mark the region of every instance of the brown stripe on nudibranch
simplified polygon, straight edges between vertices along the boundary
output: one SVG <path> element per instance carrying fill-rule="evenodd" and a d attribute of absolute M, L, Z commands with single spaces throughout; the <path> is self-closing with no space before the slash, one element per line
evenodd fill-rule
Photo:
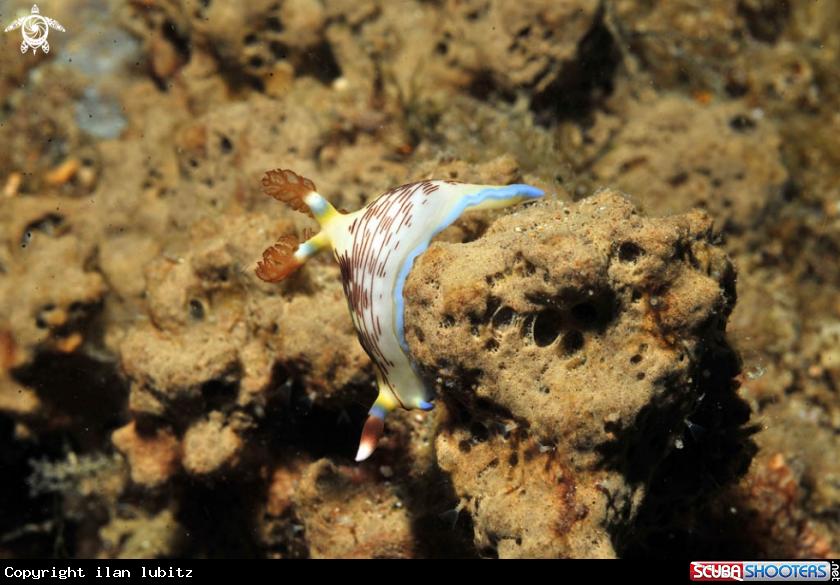
<path fill-rule="evenodd" d="M 377 365 L 384 369 L 394 365 L 382 352 L 378 344 L 378 339 L 382 334 L 381 326 L 377 332 L 372 333 L 369 328 L 360 326 L 360 317 L 364 317 L 364 311 L 373 305 L 372 300 L 368 298 L 364 288 L 354 276 L 354 263 L 346 252 L 337 258 L 342 277 L 343 287 L 350 311 L 356 316 L 357 330 L 357 336 L 363 348 Z"/>

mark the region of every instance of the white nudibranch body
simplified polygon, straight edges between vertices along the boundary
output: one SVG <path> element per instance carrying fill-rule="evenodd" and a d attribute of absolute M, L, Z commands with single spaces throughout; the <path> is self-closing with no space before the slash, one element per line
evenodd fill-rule
<path fill-rule="evenodd" d="M 267 193 L 314 217 L 323 230 L 299 246 L 295 236 L 282 236 L 276 245 L 266 250 L 257 269 L 257 276 L 272 283 L 282 280 L 310 257 L 331 246 L 340 267 L 344 291 L 360 343 L 373 362 L 379 392 L 363 431 L 356 461 L 366 459 L 374 451 L 384 428 L 385 414 L 397 407 L 428 410 L 432 408 L 430 393 L 418 374 L 405 339 L 403 290 L 406 278 L 416 258 L 427 248 L 432 237 L 451 224 L 466 210 L 502 208 L 545 195 L 543 191 L 527 185 L 496 186 L 467 184 L 450 181 L 426 181 L 400 186 L 385 193 L 360 210 L 346 214 L 338 212 L 317 192 L 313 183 L 288 170 L 276 170 L 266 174 L 263 184 Z"/>

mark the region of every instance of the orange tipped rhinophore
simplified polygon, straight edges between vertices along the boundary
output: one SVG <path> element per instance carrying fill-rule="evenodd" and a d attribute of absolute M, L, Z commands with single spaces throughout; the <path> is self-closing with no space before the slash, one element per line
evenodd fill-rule
<path fill-rule="evenodd" d="M 431 394 L 416 371 L 405 336 L 403 288 L 415 260 L 428 247 L 431 237 L 453 223 L 466 209 L 494 209 L 506 207 L 544 195 L 543 191 L 527 185 L 496 186 L 463 184 L 451 181 L 424 181 L 395 188 L 372 201 L 363 209 L 347 214 L 339 212 L 316 191 L 314 183 L 289 170 L 277 169 L 266 174 L 262 182 L 266 193 L 315 218 L 323 230 L 300 244 L 295 236 L 285 236 L 265 252 L 257 270 L 259 278 L 273 282 L 283 279 L 309 258 L 323 250 L 332 248 L 341 270 L 344 291 L 360 343 L 373 362 L 379 393 L 364 428 L 356 458 L 359 462 L 372 454 L 383 432 L 385 415 L 396 408 L 428 410 L 432 408 Z"/>
<path fill-rule="evenodd" d="M 280 201 L 290 204 L 293 210 L 300 211 L 314 218 L 314 215 L 303 199 L 309 194 L 317 191 L 314 183 L 310 180 L 299 175 L 293 171 L 289 170 L 276 169 L 266 173 L 262 180 L 263 189 L 265 193 Z"/>
<path fill-rule="evenodd" d="M 263 254 L 263 260 L 257 263 L 256 274 L 262 281 L 274 283 L 282 281 L 299 267 L 310 256 L 318 252 L 320 248 L 313 250 L 311 245 L 298 253 L 300 246 L 300 241 L 296 236 L 288 234 L 280 237 L 275 245 L 265 250 Z M 276 169 L 266 173 L 262 180 L 263 189 L 265 193 L 280 201 L 290 204 L 293 209 L 314 217 L 313 212 L 305 201 L 306 197 L 315 193 L 316 188 L 313 182 L 290 170 Z M 312 240 L 312 234 L 304 231 L 304 239 Z"/>
<path fill-rule="evenodd" d="M 273 283 L 282 281 L 302 264 L 294 255 L 299 248 L 300 242 L 296 236 L 288 234 L 280 237 L 275 245 L 265 250 L 263 254 L 263 260 L 257 263 L 256 274 L 262 281 Z"/>

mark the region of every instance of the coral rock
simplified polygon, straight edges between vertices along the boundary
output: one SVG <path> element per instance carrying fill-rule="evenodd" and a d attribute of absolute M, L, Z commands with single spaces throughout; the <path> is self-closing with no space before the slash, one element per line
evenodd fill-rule
<path fill-rule="evenodd" d="M 465 245 L 435 244 L 418 260 L 405 285 L 407 339 L 417 364 L 427 378 L 436 379 L 446 409 L 437 443 L 438 459 L 475 521 L 475 540 L 481 554 L 488 556 L 614 556 L 611 536 L 634 517 L 656 465 L 675 448 L 685 429 L 684 419 L 696 409 L 707 389 L 698 365 L 707 350 L 728 351 L 722 334 L 735 300 L 735 270 L 723 251 L 716 245 L 710 218 L 701 211 L 665 219 L 642 219 L 625 197 L 607 190 L 572 206 L 549 202 L 502 218 L 479 240 Z"/>
<path fill-rule="evenodd" d="M 184 453 L 183 463 L 186 470 L 190 473 L 196 475 L 206 475 L 221 470 L 233 468 L 238 462 L 243 446 L 243 442 L 234 429 L 229 425 L 224 425 L 221 413 L 215 412 L 210 414 L 209 420 L 196 422 L 185 434 L 183 445 Z"/>
<path fill-rule="evenodd" d="M 397 494 L 371 474 L 367 467 L 348 468 L 339 466 L 325 458 L 307 467 L 293 498 L 297 515 L 304 524 L 311 558 L 410 558 L 414 556 L 414 547 L 411 519 Z"/>
<path fill-rule="evenodd" d="M 788 174 L 780 157 L 781 137 L 773 125 L 755 115 L 747 104 L 736 102 L 703 106 L 691 100 L 667 96 L 649 104 L 633 103 L 628 113 L 628 123 L 613 139 L 611 148 L 593 167 L 594 178 L 601 184 L 608 184 L 634 194 L 644 194 L 644 204 L 654 214 L 681 212 L 696 207 L 706 209 L 719 220 L 724 228 L 737 230 L 749 227 L 770 203 L 779 203 Z"/>
<path fill-rule="evenodd" d="M 115 447 L 128 458 L 131 469 L 131 478 L 135 483 L 149 487 L 159 486 L 169 480 L 174 473 L 180 468 L 180 448 L 177 440 L 170 429 L 160 429 L 151 433 L 138 433 L 136 421 L 131 423 L 113 432 L 112 439 Z"/>

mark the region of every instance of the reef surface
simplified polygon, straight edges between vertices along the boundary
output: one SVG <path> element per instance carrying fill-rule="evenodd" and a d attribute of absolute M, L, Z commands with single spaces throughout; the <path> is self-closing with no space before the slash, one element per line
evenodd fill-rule
<path fill-rule="evenodd" d="M 0 460 L 6 480 L 0 488 L 0 556 L 5 558 L 326 557 L 656 557 L 827 558 L 840 552 L 840 278 L 839 135 L 835 105 L 840 99 L 838 4 L 769 0 L 638 0 L 506 1 L 262 0 L 246 3 L 134 0 L 109 3 L 63 2 L 40 8 L 66 29 L 49 33 L 51 51 L 21 54 L 19 31 L 0 35 Z M 252 271 L 263 249 L 283 234 L 317 227 L 260 191 L 262 173 L 281 166 L 308 176 L 337 208 L 356 209 L 392 187 L 417 180 L 446 179 L 489 184 L 529 183 L 547 191 L 544 200 L 505 211 L 466 214 L 418 258 L 405 287 L 407 340 L 419 370 L 437 397 L 433 412 L 394 412 L 376 455 L 360 465 L 352 461 L 363 421 L 376 393 L 369 359 L 359 345 L 343 298 L 339 269 L 325 253 L 278 286 L 262 283 Z M 0 0 L 0 25 L 30 13 L 31 4 Z"/>

